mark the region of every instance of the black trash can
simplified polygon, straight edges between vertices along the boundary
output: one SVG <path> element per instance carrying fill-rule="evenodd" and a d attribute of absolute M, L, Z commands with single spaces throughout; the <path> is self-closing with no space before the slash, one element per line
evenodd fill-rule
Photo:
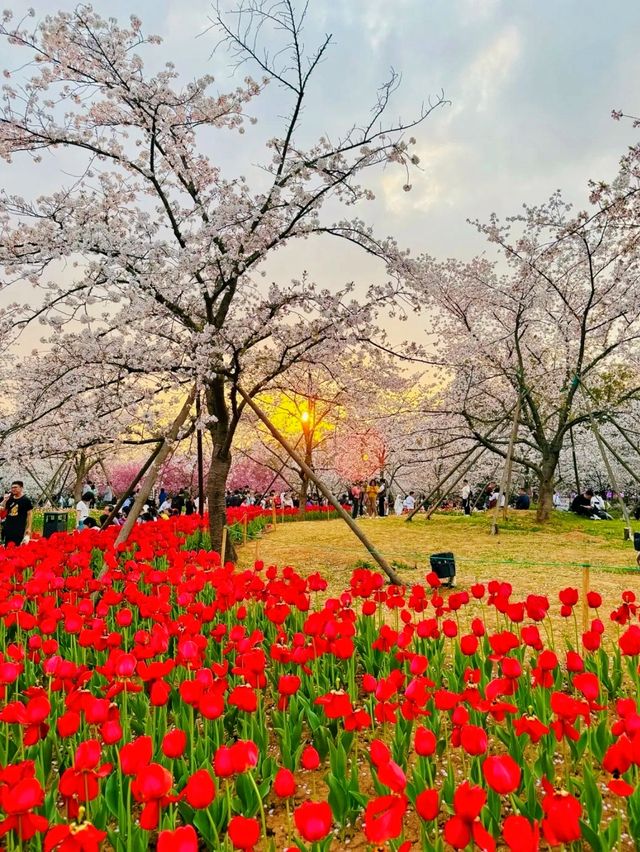
<path fill-rule="evenodd" d="M 430 563 L 432 571 L 436 574 L 441 581 L 448 581 L 448 586 L 453 586 L 456 572 L 454 554 L 451 552 L 444 552 L 430 555 Z"/>
<path fill-rule="evenodd" d="M 47 538 L 53 534 L 59 532 L 66 532 L 68 528 L 68 513 L 59 511 L 49 511 L 44 513 L 43 520 L 43 537 Z"/>

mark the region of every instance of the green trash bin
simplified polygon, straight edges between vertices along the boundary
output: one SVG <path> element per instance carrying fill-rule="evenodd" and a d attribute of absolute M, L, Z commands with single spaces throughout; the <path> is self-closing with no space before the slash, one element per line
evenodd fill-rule
<path fill-rule="evenodd" d="M 66 532 L 68 528 L 68 513 L 60 511 L 48 511 L 44 513 L 43 520 L 43 537 L 47 538 L 53 534 L 59 532 Z"/>

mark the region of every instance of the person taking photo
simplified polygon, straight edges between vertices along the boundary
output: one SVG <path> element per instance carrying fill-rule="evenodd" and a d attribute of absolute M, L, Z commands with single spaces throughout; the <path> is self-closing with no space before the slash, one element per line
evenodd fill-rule
<path fill-rule="evenodd" d="M 14 480 L 11 485 L 10 492 L 6 494 L 0 507 L 7 512 L 2 527 L 2 540 L 5 545 L 12 543 L 17 546 L 30 540 L 32 526 L 33 508 L 32 502 L 24 493 L 24 483 L 19 480 Z"/>

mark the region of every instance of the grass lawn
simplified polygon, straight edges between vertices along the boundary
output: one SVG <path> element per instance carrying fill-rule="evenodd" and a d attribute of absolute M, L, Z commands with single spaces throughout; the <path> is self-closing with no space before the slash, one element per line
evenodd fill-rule
<path fill-rule="evenodd" d="M 502 580 L 512 583 L 516 599 L 531 593 L 548 594 L 557 604 L 557 592 L 568 585 L 581 589 L 584 566 L 590 566 L 590 587 L 603 595 L 605 606 L 615 607 L 624 589 L 633 590 L 640 599 L 640 575 L 632 542 L 623 540 L 623 520 L 593 521 L 556 511 L 549 523 L 542 525 L 536 522 L 534 512 L 510 512 L 508 520 L 500 523 L 499 536 L 490 535 L 492 515 L 481 513 L 468 517 L 455 513 L 436 514 L 429 521 L 420 515 L 407 524 L 403 517 L 358 520 L 366 533 L 407 582 L 424 580 L 429 554 L 451 550 L 456 558 L 458 588 L 466 588 L 476 581 Z M 247 566 L 257 556 L 268 564 L 291 565 L 306 573 L 318 570 L 330 581 L 330 592 L 337 593 L 344 589 L 351 570 L 358 562 L 371 561 L 371 557 L 342 520 L 329 520 L 280 525 L 257 543 L 251 543 L 239 551 L 239 561 Z"/>

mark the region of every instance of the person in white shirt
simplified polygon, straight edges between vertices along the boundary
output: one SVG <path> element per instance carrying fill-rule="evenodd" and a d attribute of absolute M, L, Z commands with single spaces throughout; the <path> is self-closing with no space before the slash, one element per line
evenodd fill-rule
<path fill-rule="evenodd" d="M 403 509 L 408 512 L 414 511 L 415 505 L 415 499 L 413 490 L 404 498 L 403 504 Z"/>
<path fill-rule="evenodd" d="M 470 496 L 471 498 L 471 489 L 469 485 L 468 480 L 463 480 L 463 486 L 461 492 L 462 505 L 465 515 L 470 515 L 471 513 Z"/>
<path fill-rule="evenodd" d="M 600 494 L 592 494 L 590 502 L 591 508 L 593 511 L 593 519 L 602 519 L 609 520 L 613 517 L 605 511 L 607 507 L 604 500 Z"/>
<path fill-rule="evenodd" d="M 86 492 L 82 497 L 80 501 L 76 504 L 77 524 L 78 530 L 83 527 L 84 522 L 90 513 L 90 501 L 92 496 L 91 492 Z"/>

